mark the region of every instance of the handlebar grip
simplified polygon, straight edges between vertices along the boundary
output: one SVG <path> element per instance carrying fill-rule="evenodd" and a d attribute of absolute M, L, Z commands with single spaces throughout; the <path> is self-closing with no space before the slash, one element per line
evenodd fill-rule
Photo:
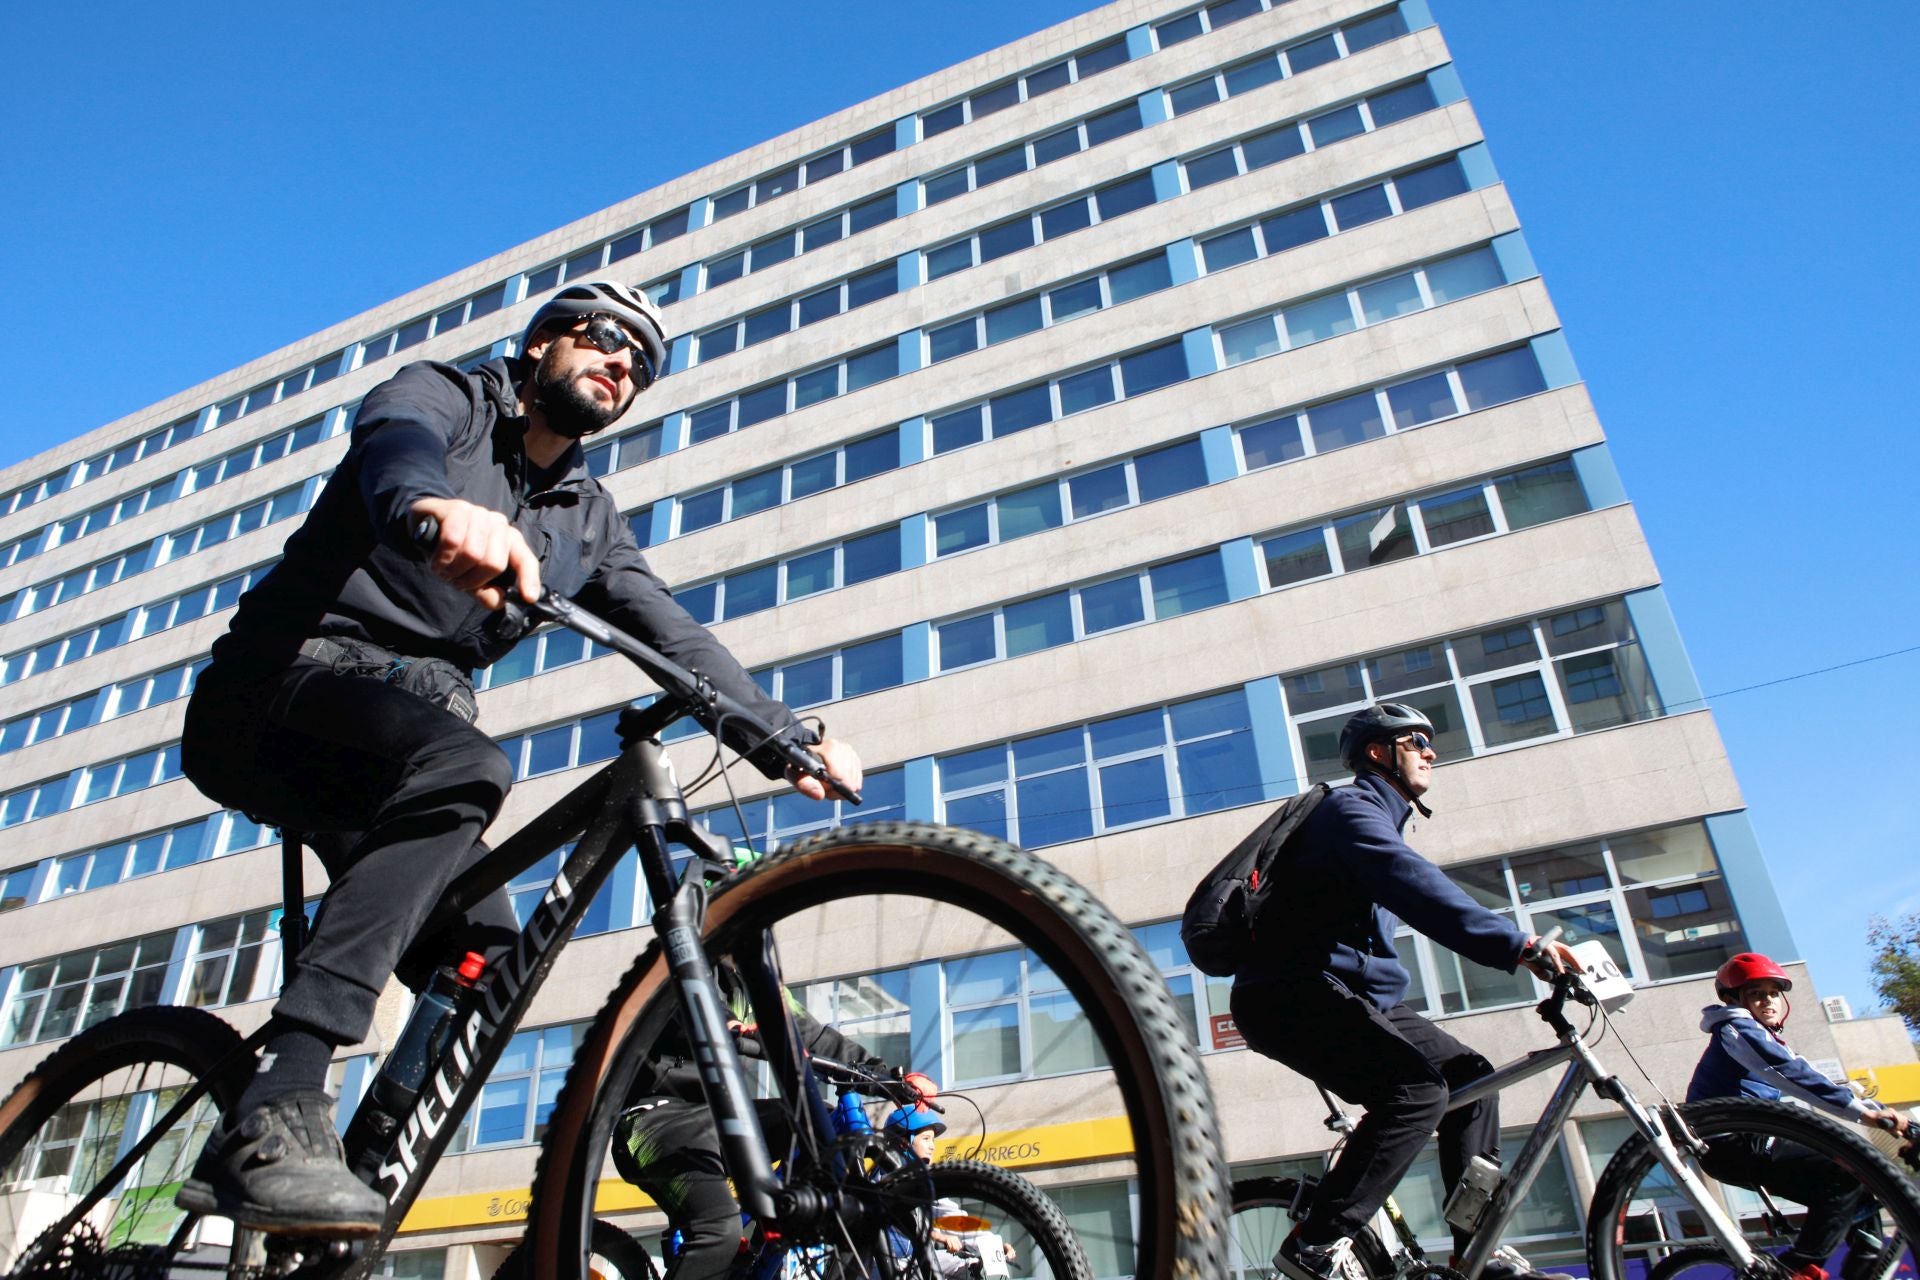
<path fill-rule="evenodd" d="M 409 532 L 410 541 L 420 550 L 430 551 L 437 547 L 440 534 L 440 524 L 437 518 L 431 515 L 422 514 L 410 517 Z"/>

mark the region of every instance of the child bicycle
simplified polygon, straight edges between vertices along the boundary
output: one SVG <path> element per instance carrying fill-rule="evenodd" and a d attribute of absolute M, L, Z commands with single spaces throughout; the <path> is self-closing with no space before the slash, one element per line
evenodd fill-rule
<path fill-rule="evenodd" d="M 1735 1217 L 1698 1163 L 1710 1143 L 1730 1137 L 1795 1142 L 1824 1157 L 1859 1186 L 1862 1209 L 1848 1247 L 1874 1250 L 1874 1278 L 1913 1268 L 1913 1241 L 1920 1238 L 1920 1193 L 1912 1179 L 1868 1141 L 1828 1117 L 1791 1103 L 1721 1098 L 1692 1104 L 1644 1104 L 1596 1056 L 1584 1033 L 1631 997 L 1632 990 L 1596 941 L 1576 947 L 1587 972 L 1555 975 L 1548 996 L 1535 1009 L 1559 1041 L 1451 1091 L 1449 1109 L 1465 1106 L 1564 1063 L 1567 1068 L 1509 1171 L 1470 1169 L 1446 1207 L 1447 1221 L 1474 1235 L 1452 1267 L 1429 1258 L 1391 1199 L 1353 1240 L 1344 1280 L 1476 1280 L 1514 1219 L 1577 1104 L 1590 1088 L 1616 1105 L 1635 1130 L 1600 1175 L 1587 1213 L 1586 1260 L 1592 1280 L 1645 1280 L 1649 1268 L 1662 1280 L 1686 1270 L 1688 1280 L 1706 1280 L 1699 1270 L 1714 1263 L 1720 1275 L 1759 1280 L 1786 1280 L 1791 1271 L 1765 1250 L 1779 1239 L 1778 1224 Z M 1288 1232 L 1310 1207 L 1316 1179 L 1251 1178 L 1233 1184 L 1235 1257 L 1230 1275 L 1267 1278 L 1287 1275 L 1271 1261 Z M 1332 1114 L 1327 1125 L 1344 1136 L 1354 1125 L 1322 1090 Z M 1592 1010 L 1586 1029 L 1576 1029 L 1565 1015 L 1569 1001 Z"/>
<path fill-rule="evenodd" d="M 852 825 L 798 842 L 735 872 L 728 842 L 693 822 L 658 733 L 686 714 L 711 730 L 730 719 L 761 741 L 778 740 L 745 709 L 648 646 L 561 599 L 521 606 L 629 658 L 663 690 L 659 701 L 621 713 L 619 755 L 458 878 L 422 931 L 427 936 L 555 850 L 575 843 L 511 949 L 463 992 L 437 1037 L 421 1037 L 411 1019 L 398 1044 L 431 1041 L 428 1054 L 401 1076 L 390 1059 L 349 1125 L 347 1159 L 389 1203 L 380 1234 L 354 1245 L 225 1228 L 174 1210 L 172 1197 L 210 1124 L 249 1079 L 259 1044 L 203 1010 L 153 1006 L 106 1020 L 62 1045 L 0 1105 L 0 1276 L 212 1274 L 354 1280 L 371 1275 L 593 898 L 626 850 L 635 848 L 654 910 L 653 935 L 592 1023 L 551 1113 L 537 1168 L 524 1248 L 540 1277 L 586 1276 L 615 1116 L 636 1074 L 673 1025 L 692 1049 L 739 1201 L 755 1223 L 825 1257 L 818 1273 L 930 1276 L 924 1261 L 896 1267 L 885 1232 L 902 1215 L 925 1210 L 924 1185 L 875 1177 L 840 1151 L 814 1066 L 802 1052 L 783 997 L 775 928 L 810 937 L 806 914 L 819 908 L 836 920 L 874 894 L 930 899 L 936 919 L 972 915 L 970 941 L 1030 947 L 1073 994 L 1114 1068 L 1105 1095 L 1126 1117 L 1141 1211 L 1135 1245 L 1139 1275 L 1213 1277 L 1224 1268 L 1225 1183 L 1205 1079 L 1165 984 L 1129 931 L 1068 876 L 1005 842 L 953 828 L 896 822 Z M 790 1151 L 769 1153 L 713 975 L 713 957 L 724 955 L 740 970 L 765 1043 L 774 1086 L 796 1135 Z M 285 847 L 287 943 L 297 946 L 302 903 L 297 842 Z M 781 746 L 791 765 L 838 790 L 810 750 Z M 689 850 L 697 869 L 676 881 L 672 848 Z"/>

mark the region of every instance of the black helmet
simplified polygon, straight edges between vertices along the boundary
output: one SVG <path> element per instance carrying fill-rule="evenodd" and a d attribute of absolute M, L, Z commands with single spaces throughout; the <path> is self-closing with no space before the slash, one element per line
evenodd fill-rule
<path fill-rule="evenodd" d="M 1339 752 L 1342 763 L 1357 775 L 1367 763 L 1366 750 L 1371 743 L 1389 742 L 1412 732 L 1421 732 L 1431 738 L 1436 734 L 1431 721 L 1419 710 L 1407 704 L 1384 702 L 1354 714 L 1342 728 L 1339 740 Z"/>
<path fill-rule="evenodd" d="M 667 353 L 664 325 L 657 307 L 642 291 L 622 282 L 613 280 L 594 280 L 567 285 L 536 311 L 521 335 L 519 349 L 523 354 L 543 326 L 559 321 L 573 321 L 588 314 L 611 315 L 639 339 L 646 377 L 644 382 L 636 381 L 643 389 L 664 373 Z"/>

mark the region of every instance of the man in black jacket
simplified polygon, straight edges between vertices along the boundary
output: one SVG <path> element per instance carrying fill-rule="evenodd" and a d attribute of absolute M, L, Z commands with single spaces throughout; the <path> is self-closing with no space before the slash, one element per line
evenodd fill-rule
<path fill-rule="evenodd" d="M 1274 873 L 1281 878 L 1262 916 L 1259 952 L 1235 976 L 1231 1005 L 1237 1027 L 1249 1046 L 1365 1108 L 1365 1115 L 1316 1193 L 1309 1213 L 1289 1237 L 1273 1262 L 1297 1280 L 1341 1275 L 1350 1238 L 1378 1211 L 1438 1125 L 1442 1179 L 1449 1194 L 1475 1154 L 1498 1162 L 1498 1113 L 1494 1098 L 1448 1113 L 1449 1088 L 1486 1073 L 1492 1065 L 1402 1002 L 1410 981 L 1393 943 L 1398 919 L 1472 961 L 1511 972 L 1521 963 L 1552 969 L 1575 963 L 1568 947 L 1523 934 L 1510 919 L 1481 906 L 1404 842 L 1402 828 L 1429 788 L 1435 755 L 1428 717 L 1403 704 L 1384 703 L 1353 715 L 1340 734 L 1341 761 L 1356 774 L 1354 785 L 1331 791 L 1295 834 Z M 1481 1273 L 1490 1280 L 1532 1275 L 1515 1257 L 1496 1256 Z"/>
<path fill-rule="evenodd" d="M 385 979 L 394 972 L 417 989 L 436 965 L 506 945 L 517 927 L 504 891 L 477 906 L 452 936 L 415 936 L 453 877 L 486 853 L 480 841 L 513 781 L 505 755 L 476 727 L 470 671 L 499 659 L 521 638 L 506 621 L 496 580 L 508 573 L 526 599 L 550 590 L 638 634 L 742 703 L 792 741 L 813 745 L 835 778 L 858 788 L 861 764 L 850 746 L 818 737 L 762 691 L 715 638 L 686 614 L 648 567 L 613 499 L 588 472 L 579 439 L 616 422 L 664 367 L 665 333 L 652 302 L 624 283 L 571 284 L 535 312 L 514 359 L 489 361 L 469 372 L 430 362 L 410 365 L 368 394 L 357 414 L 349 448 L 277 567 L 243 598 L 189 704 L 182 744 L 183 770 L 213 800 L 306 836 L 331 876 L 312 935 L 274 1010 L 256 1076 L 213 1134 L 178 1198 L 183 1207 L 267 1231 L 352 1235 L 377 1232 L 385 1201 L 345 1170 L 323 1086 L 333 1050 L 364 1038 Z M 729 741 L 771 777 L 783 768 L 778 758 L 733 734 Z M 438 522 L 437 542 L 422 550 L 413 537 L 424 516 Z M 826 792 L 805 776 L 794 785 L 816 799 Z"/>

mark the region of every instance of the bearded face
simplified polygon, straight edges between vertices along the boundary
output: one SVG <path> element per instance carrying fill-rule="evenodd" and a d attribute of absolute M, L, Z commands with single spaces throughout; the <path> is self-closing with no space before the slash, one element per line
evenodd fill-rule
<path fill-rule="evenodd" d="M 574 440 L 609 427 L 624 414 L 637 393 L 631 370 L 631 357 L 623 353 L 609 355 L 583 343 L 577 343 L 571 334 L 557 335 L 537 362 L 532 379 L 532 406 L 541 412 L 548 429 Z"/>

